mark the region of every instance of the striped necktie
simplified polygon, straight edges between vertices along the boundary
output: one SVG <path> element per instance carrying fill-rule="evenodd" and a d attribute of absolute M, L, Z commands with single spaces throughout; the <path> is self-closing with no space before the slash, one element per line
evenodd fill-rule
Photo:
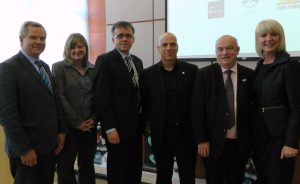
<path fill-rule="evenodd" d="M 126 65 L 130 75 L 132 83 L 133 83 L 134 87 L 137 87 L 138 89 L 139 86 L 138 82 L 138 78 L 135 66 L 134 65 L 132 58 L 128 56 L 126 56 L 124 60 L 125 60 Z"/>
<path fill-rule="evenodd" d="M 42 64 L 43 63 L 39 60 L 38 60 L 34 62 L 38 67 L 39 69 L 39 73 L 43 81 L 47 86 L 48 88 L 51 92 L 52 94 L 53 92 L 52 87 L 49 76 L 46 71 Z"/>
<path fill-rule="evenodd" d="M 234 92 L 233 85 L 231 77 L 232 70 L 227 70 L 224 72 L 228 75 L 227 76 L 225 83 L 226 95 L 227 104 L 226 109 L 227 107 L 227 112 L 229 112 L 229 120 L 227 128 L 229 129 L 233 127 L 235 123 L 235 118 L 234 101 Z"/>

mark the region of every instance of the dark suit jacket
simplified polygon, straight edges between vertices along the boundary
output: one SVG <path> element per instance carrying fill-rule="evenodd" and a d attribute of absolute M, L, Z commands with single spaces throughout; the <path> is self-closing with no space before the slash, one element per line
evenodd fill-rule
<path fill-rule="evenodd" d="M 163 70 L 161 61 L 160 62 L 144 70 L 141 74 L 140 78 L 141 94 L 143 114 L 143 119 L 150 122 L 151 135 L 152 141 L 152 147 L 154 152 L 158 152 L 160 150 L 162 141 L 164 136 L 164 130 L 166 127 L 166 115 L 167 101 L 165 85 L 162 70 Z M 194 81 L 197 71 L 197 66 L 184 62 L 178 61 L 177 64 L 178 79 L 177 83 L 179 88 L 180 112 L 184 118 L 182 124 L 183 122 L 182 138 L 189 142 L 193 143 L 192 130 L 190 118 L 190 103 Z"/>
<path fill-rule="evenodd" d="M 222 73 L 221 66 L 217 63 L 203 68 L 199 70 L 195 83 L 192 101 L 192 121 L 194 133 L 194 137 L 197 144 L 205 142 L 210 142 L 210 156 L 213 158 L 217 158 L 221 155 L 226 137 L 228 117 L 226 115 L 226 95 Z M 238 152 L 241 157 L 247 160 L 250 149 L 250 143 L 251 123 L 253 108 L 253 94 L 252 85 L 254 73 L 251 69 L 245 67 L 238 64 L 237 69 L 238 76 L 237 77 L 237 130 Z"/>
<path fill-rule="evenodd" d="M 65 115 L 68 125 L 76 130 L 82 121 L 86 120 L 85 113 L 84 115 L 85 109 L 85 104 L 84 89 L 80 81 L 80 74 L 73 68 L 71 64 L 64 60 L 53 64 L 52 67 L 52 71 L 54 79 L 54 82 L 56 86 L 57 93 L 63 107 Z M 87 64 L 88 69 L 86 74 L 90 79 L 92 84 L 94 73 L 94 66 L 88 62 Z M 91 114 L 92 115 L 88 118 L 92 118 L 96 122 L 95 115 Z"/>
<path fill-rule="evenodd" d="M 98 57 L 96 63 L 96 75 L 94 85 L 95 112 L 97 117 L 100 121 L 102 133 L 105 137 L 105 131 L 114 128 L 116 128 L 118 132 L 121 139 L 132 138 L 141 133 L 141 127 L 139 122 L 140 106 L 138 90 L 134 86 L 127 68 L 123 59 L 119 52 L 115 49 L 111 51 Z M 138 57 L 131 55 L 133 61 L 138 73 L 143 69 L 142 61 Z"/>
<path fill-rule="evenodd" d="M 5 132 L 6 138 L 6 147 L 10 157 L 15 157 L 19 156 L 32 148 L 39 154 L 47 154 L 53 151 L 57 144 L 58 132 L 64 132 L 66 127 L 59 122 L 58 105 L 56 102 L 56 97 L 50 91 L 41 78 L 38 72 L 23 54 L 20 51 L 18 54 L 0 64 L 0 120 Z M 51 79 L 51 74 L 47 64 L 43 63 L 43 66 Z"/>
<path fill-rule="evenodd" d="M 288 53 L 279 53 L 276 58 L 271 67 L 266 71 L 266 75 L 263 81 L 262 92 L 261 96 L 262 102 L 261 107 L 265 108 L 264 109 L 264 117 L 267 128 L 271 135 L 276 136 L 280 135 L 284 135 L 284 142 L 283 144 L 294 148 L 298 148 L 298 144 L 300 133 L 300 87 L 299 83 L 300 75 L 300 66 L 299 61 L 290 58 Z M 264 60 L 260 60 L 255 70 L 257 72 L 260 68 Z"/>

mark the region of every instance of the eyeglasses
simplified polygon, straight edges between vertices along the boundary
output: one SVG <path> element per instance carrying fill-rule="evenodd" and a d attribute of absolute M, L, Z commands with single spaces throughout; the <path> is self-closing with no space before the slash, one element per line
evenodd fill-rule
<path fill-rule="evenodd" d="M 115 35 L 112 37 L 119 39 L 123 39 L 125 37 L 127 39 L 132 39 L 133 37 L 133 35 L 129 34 L 117 34 L 119 35 Z"/>

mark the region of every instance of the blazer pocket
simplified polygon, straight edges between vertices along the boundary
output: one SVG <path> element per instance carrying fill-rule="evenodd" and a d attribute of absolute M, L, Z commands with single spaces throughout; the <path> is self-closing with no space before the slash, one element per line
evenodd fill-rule
<path fill-rule="evenodd" d="M 23 127 L 29 128 L 32 127 L 36 127 L 36 121 L 24 121 L 23 123 Z"/>

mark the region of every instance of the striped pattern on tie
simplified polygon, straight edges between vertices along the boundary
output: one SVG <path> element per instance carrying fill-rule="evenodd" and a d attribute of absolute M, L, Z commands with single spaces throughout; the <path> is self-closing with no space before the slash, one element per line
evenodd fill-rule
<path fill-rule="evenodd" d="M 43 66 L 41 61 L 39 60 L 38 60 L 34 62 L 38 67 L 39 69 L 39 73 L 43 81 L 47 86 L 49 90 L 53 93 L 52 89 L 52 85 L 51 84 L 50 79 L 44 67 Z"/>
<path fill-rule="evenodd" d="M 136 71 L 132 58 L 128 56 L 126 56 L 125 59 L 124 59 L 130 75 L 132 83 L 133 83 L 134 87 L 138 87 L 137 88 L 139 87 L 138 80 L 137 72 Z"/>

